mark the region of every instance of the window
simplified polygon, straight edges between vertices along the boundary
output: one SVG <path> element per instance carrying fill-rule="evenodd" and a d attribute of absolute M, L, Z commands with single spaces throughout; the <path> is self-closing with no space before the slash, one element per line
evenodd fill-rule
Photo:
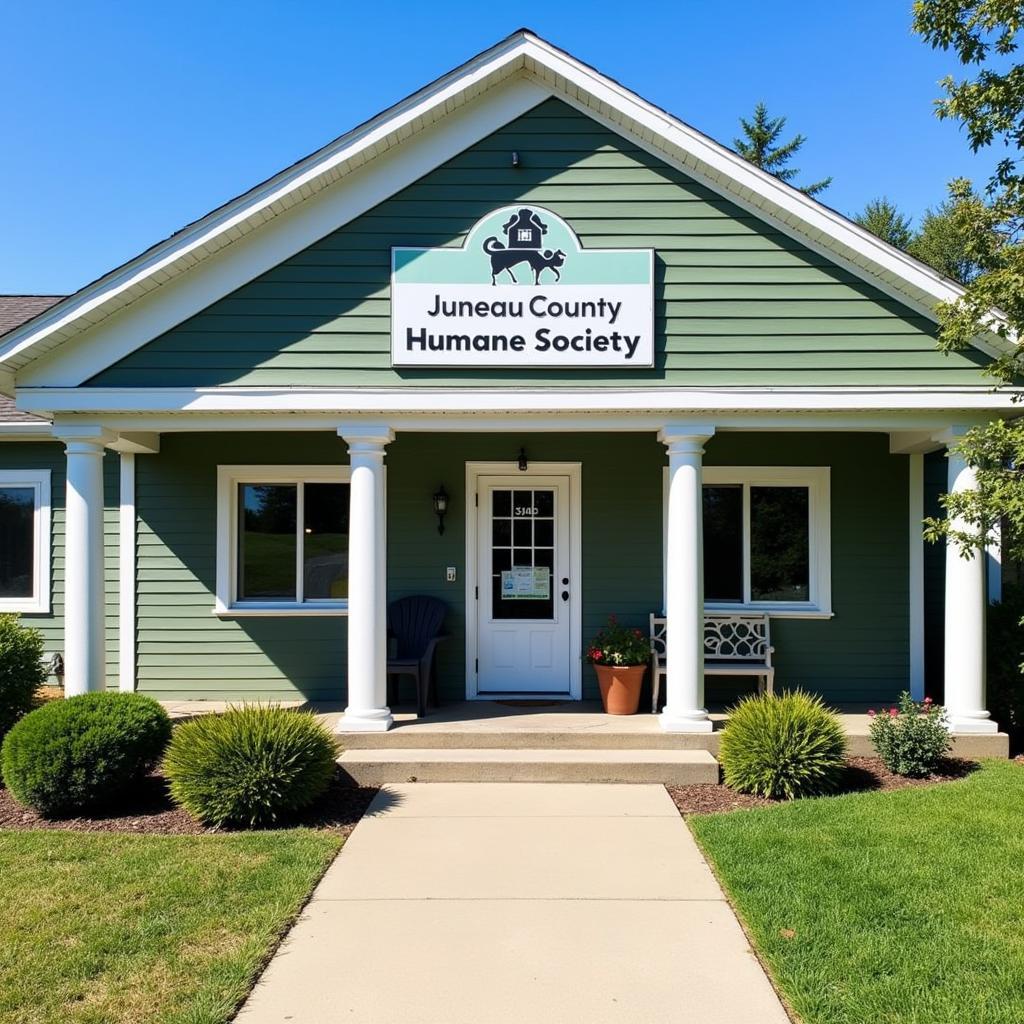
<path fill-rule="evenodd" d="M 50 470 L 33 471 L 0 471 L 0 612 L 44 613 L 50 611 Z"/>
<path fill-rule="evenodd" d="M 532 238 L 532 231 L 528 229 L 517 229 L 517 240 L 521 242 L 531 242 Z"/>
<path fill-rule="evenodd" d="M 339 614 L 348 610 L 349 470 L 343 466 L 315 467 L 221 466 L 218 475 L 218 563 L 216 612 L 228 615 L 263 614 Z"/>
<path fill-rule="evenodd" d="M 823 467 L 705 467 L 703 473 L 703 550 L 705 606 L 711 610 L 763 610 L 791 616 L 831 616 L 829 470 Z"/>

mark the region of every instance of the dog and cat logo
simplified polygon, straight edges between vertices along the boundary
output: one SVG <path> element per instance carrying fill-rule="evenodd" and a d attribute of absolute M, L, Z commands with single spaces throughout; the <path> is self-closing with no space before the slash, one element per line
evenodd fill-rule
<path fill-rule="evenodd" d="M 515 212 L 501 228 L 507 239 L 503 244 L 495 234 L 488 237 L 482 242 L 482 249 L 490 259 L 491 285 L 497 285 L 500 274 L 507 273 L 512 283 L 519 283 L 513 269 L 526 262 L 533 275 L 533 285 L 540 285 L 543 271 L 550 269 L 556 282 L 561 279 L 560 268 L 565 265 L 566 253 L 561 249 L 543 249 L 543 237 L 549 228 L 535 211 L 524 207 Z"/>

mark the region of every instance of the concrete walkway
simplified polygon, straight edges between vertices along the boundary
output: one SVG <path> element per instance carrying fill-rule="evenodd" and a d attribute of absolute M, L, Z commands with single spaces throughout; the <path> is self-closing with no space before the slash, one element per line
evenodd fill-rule
<path fill-rule="evenodd" d="M 238 1024 L 486 1024 L 643 1022 L 647 1024 L 787 1024 L 787 1017 L 721 891 L 664 788 L 655 785 L 467 784 L 390 785 L 383 789 L 346 844 L 238 1016 Z"/>

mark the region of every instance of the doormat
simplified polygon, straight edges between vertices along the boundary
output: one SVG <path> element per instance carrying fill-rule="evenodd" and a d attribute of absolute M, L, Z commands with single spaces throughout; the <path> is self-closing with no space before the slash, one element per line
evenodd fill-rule
<path fill-rule="evenodd" d="M 504 706 L 511 707 L 532 708 L 561 706 L 568 703 L 567 701 L 549 700 L 500 700 L 495 703 Z"/>

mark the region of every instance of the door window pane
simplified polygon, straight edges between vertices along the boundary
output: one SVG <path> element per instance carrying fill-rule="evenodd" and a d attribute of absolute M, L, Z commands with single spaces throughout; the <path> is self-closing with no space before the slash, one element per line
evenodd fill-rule
<path fill-rule="evenodd" d="M 309 483 L 304 485 L 303 580 L 304 600 L 341 600 L 348 598 L 349 485 L 332 483 Z"/>
<path fill-rule="evenodd" d="M 31 487 L 0 487 L 0 597 L 7 598 L 32 597 L 35 591 L 34 568 L 35 543 L 34 536 L 35 489 Z"/>
<path fill-rule="evenodd" d="M 788 487 L 752 486 L 750 490 L 751 544 L 751 599 L 755 601 L 807 601 L 809 597 L 809 493 L 806 487 Z"/>
<path fill-rule="evenodd" d="M 703 487 L 704 575 L 705 600 L 715 602 L 743 602 L 743 485 L 715 485 Z"/>
<path fill-rule="evenodd" d="M 239 568 L 238 595 L 239 600 L 296 600 L 296 558 L 297 484 L 239 484 L 239 508 L 240 512 L 238 564 Z"/>
<path fill-rule="evenodd" d="M 552 620 L 554 616 L 554 491 L 549 489 L 527 490 L 496 489 L 492 492 L 491 567 L 492 618 L 503 620 Z M 533 569 L 547 570 L 538 574 Z"/>

